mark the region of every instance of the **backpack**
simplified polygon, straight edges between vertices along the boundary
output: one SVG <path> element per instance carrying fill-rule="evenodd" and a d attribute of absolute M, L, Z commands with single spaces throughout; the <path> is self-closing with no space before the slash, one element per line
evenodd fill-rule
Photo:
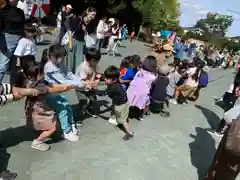
<path fill-rule="evenodd" d="M 207 72 L 206 72 L 202 70 L 200 74 L 199 81 L 199 87 L 203 88 L 207 86 L 208 84 L 208 76 Z"/>
<path fill-rule="evenodd" d="M 235 155 L 238 156 L 240 155 L 240 119 L 234 119 L 236 120 L 232 120 L 232 122 L 228 130 L 227 131 L 226 141 L 225 146 L 226 149 Z"/>

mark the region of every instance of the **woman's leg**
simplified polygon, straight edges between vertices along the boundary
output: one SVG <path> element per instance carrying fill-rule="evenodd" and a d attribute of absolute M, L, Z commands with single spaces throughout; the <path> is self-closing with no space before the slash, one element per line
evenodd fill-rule
<path fill-rule="evenodd" d="M 73 63 L 73 73 L 75 73 L 77 68 L 84 60 L 84 53 L 83 55 L 84 51 L 85 43 L 82 41 L 73 40 L 75 41 L 76 50 L 75 48 L 75 59 Z"/>
<path fill-rule="evenodd" d="M 20 41 L 20 36 L 13 35 L 5 33 L 5 35 L 0 35 L 0 43 L 1 41 L 0 50 L 0 81 L 1 83 L 4 77 L 5 73 L 7 70 L 10 64 L 11 57 L 12 57 L 15 50 L 18 44 L 19 39 Z M 11 75 L 12 73 L 15 71 L 11 71 Z M 16 69 L 13 66 L 14 70 Z"/>
<path fill-rule="evenodd" d="M 76 52 L 75 48 L 76 50 L 75 45 L 73 42 L 73 47 L 71 48 L 74 48 L 70 51 L 68 48 L 68 58 L 67 63 L 68 71 L 73 72 L 73 63 L 75 60 L 75 50 Z"/>

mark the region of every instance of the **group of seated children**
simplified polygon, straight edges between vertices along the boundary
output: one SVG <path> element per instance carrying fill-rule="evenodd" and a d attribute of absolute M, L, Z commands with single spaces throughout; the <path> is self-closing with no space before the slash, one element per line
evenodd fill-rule
<path fill-rule="evenodd" d="M 149 114 L 149 110 L 157 112 L 163 117 L 169 117 L 170 113 L 164 110 L 164 104 L 168 105 L 168 101 L 169 102 L 174 104 L 181 103 L 181 98 L 185 100 L 182 102 L 187 102 L 186 99 L 195 100 L 198 98 L 200 89 L 206 86 L 208 81 L 208 77 L 206 72 L 202 69 L 204 65 L 200 59 L 196 58 L 193 64 L 188 64 L 184 63 L 181 65 L 170 65 L 164 64 L 159 66 L 157 59 L 153 56 L 147 56 L 144 61 L 140 62 L 140 57 L 136 56 L 131 56 L 124 58 L 120 66 L 120 82 L 124 90 L 126 90 L 128 101 L 130 108 L 130 115 L 142 121 L 144 117 Z M 116 124 L 116 120 L 112 117 L 109 119 L 109 123 Z M 135 63 L 134 59 L 138 59 Z"/>

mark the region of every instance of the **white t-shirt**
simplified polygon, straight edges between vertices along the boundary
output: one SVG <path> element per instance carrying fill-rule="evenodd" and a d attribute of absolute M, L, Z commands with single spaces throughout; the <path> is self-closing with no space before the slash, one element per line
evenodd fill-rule
<path fill-rule="evenodd" d="M 34 42 L 31 40 L 26 38 L 22 38 L 18 43 L 18 45 L 14 53 L 15 56 L 23 57 L 24 56 L 31 55 L 35 56 L 37 52 L 36 46 Z"/>
<path fill-rule="evenodd" d="M 77 68 L 76 73 L 77 76 L 80 77 L 81 80 L 91 80 L 95 74 L 98 67 L 96 67 L 96 69 L 89 66 L 88 62 L 84 61 L 84 62 L 80 64 Z"/>
<path fill-rule="evenodd" d="M 196 82 L 192 77 L 195 73 L 197 69 L 197 67 L 191 67 L 193 68 L 189 68 L 186 72 L 188 76 L 188 78 L 185 82 L 185 84 L 191 87 L 197 87 L 199 82 L 199 81 Z"/>

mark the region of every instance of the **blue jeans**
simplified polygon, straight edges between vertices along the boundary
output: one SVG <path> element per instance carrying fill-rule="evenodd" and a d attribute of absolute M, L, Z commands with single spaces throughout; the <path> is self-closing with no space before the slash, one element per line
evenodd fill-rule
<path fill-rule="evenodd" d="M 68 101 L 64 96 L 59 94 L 54 94 L 56 95 L 49 95 L 46 97 L 46 101 L 47 105 L 51 107 L 55 112 L 60 122 L 61 128 L 63 131 L 63 132 L 68 134 L 72 130 L 72 126 L 70 126 L 74 123 L 72 107 L 71 106 L 68 102 Z"/>
<path fill-rule="evenodd" d="M 2 35 L 0 35 L 0 82 L 2 82 L 4 77 L 5 73 L 7 70 L 9 66 L 11 57 L 12 57 L 16 48 L 18 44 L 19 39 L 20 41 L 21 36 L 17 35 L 15 35 L 6 33 Z M 16 69 L 14 67 L 10 67 L 14 69 L 14 70 L 10 72 L 12 72 Z"/>
<path fill-rule="evenodd" d="M 99 51 L 101 49 L 103 45 L 104 39 L 96 39 L 96 47 Z"/>

